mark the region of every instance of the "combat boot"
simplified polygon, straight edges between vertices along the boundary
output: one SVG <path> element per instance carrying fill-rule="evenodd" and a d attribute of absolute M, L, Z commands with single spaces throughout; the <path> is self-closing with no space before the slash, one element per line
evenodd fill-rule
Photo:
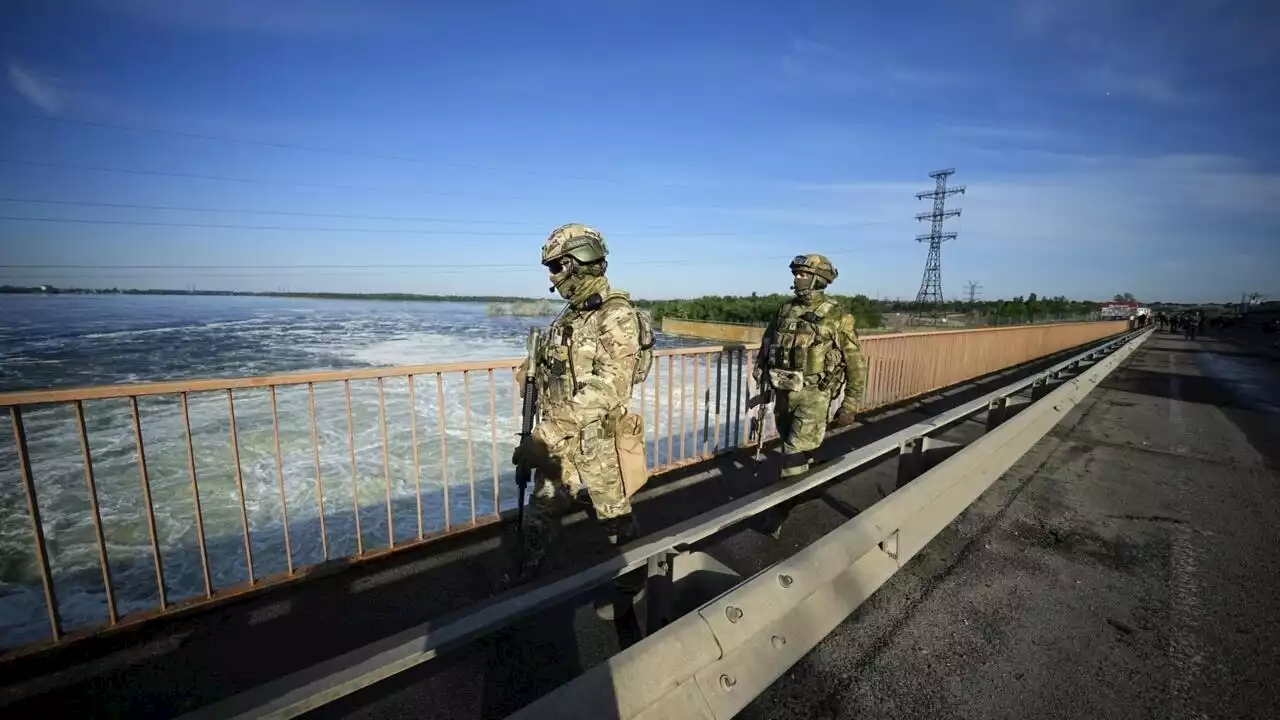
<path fill-rule="evenodd" d="M 637 568 L 615 579 L 609 591 L 594 601 L 595 612 L 601 619 L 610 620 L 627 615 L 643 597 L 646 585 L 646 568 Z M 629 514 L 603 521 L 611 544 L 620 548 L 640 537 L 640 528 L 633 515 Z"/>
<path fill-rule="evenodd" d="M 521 562 L 517 569 L 504 573 L 494 586 L 494 594 L 501 594 L 517 586 L 531 582 L 537 577 L 541 569 L 541 562 Z"/>
<path fill-rule="evenodd" d="M 799 502 L 799 497 L 774 506 L 758 515 L 748 525 L 755 530 L 776 540 L 780 537 L 781 529 L 790 514 L 792 507 Z M 780 475 L 779 484 L 790 484 L 801 480 L 813 472 L 813 458 L 806 453 L 806 463 L 803 470 L 797 473 L 789 475 Z"/>

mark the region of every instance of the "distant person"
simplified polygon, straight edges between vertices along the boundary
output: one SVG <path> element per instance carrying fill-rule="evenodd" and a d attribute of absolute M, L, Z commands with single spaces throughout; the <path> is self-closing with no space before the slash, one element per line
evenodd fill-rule
<path fill-rule="evenodd" d="M 642 418 L 629 410 L 634 385 L 644 381 L 652 364 L 653 333 L 649 320 L 634 307 L 628 293 L 612 288 L 605 275 L 607 248 L 603 235 L 586 225 L 571 223 L 553 230 L 542 247 L 541 262 L 548 270 L 553 287 L 568 303 L 542 337 L 531 369 L 528 357 L 517 373 L 520 386 L 528 372 L 535 372 L 539 420 L 530 437 L 516 448 L 513 464 L 526 457 L 536 470 L 534 488 L 525 516 L 521 572 L 514 582 L 527 582 L 538 573 L 560 527 L 561 517 L 573 497 L 584 490 L 611 543 L 619 547 L 641 535 L 633 512 L 628 487 L 638 488 L 645 480 L 645 444 Z"/>
<path fill-rule="evenodd" d="M 765 330 L 753 375 L 758 387 L 766 376 L 775 394 L 774 416 L 782 444 L 781 481 L 793 482 L 807 473 L 812 462 L 811 454 L 824 441 L 832 399 L 840 398 L 841 404 L 833 422 L 838 428 L 854 424 L 865 388 L 867 371 L 855 325 L 854 316 L 824 294 L 825 289 L 837 279 L 838 271 L 825 256 L 815 254 L 795 256 L 790 265 L 794 298 L 784 303 Z M 776 537 L 789 512 L 785 507 L 764 516 L 756 528 Z"/>

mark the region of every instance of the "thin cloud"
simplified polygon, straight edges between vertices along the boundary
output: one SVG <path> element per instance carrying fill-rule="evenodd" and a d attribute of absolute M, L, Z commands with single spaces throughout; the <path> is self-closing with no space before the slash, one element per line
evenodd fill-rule
<path fill-rule="evenodd" d="M 963 208 L 962 216 L 948 221 L 947 230 L 959 233 L 956 241 L 946 245 L 948 277 L 1006 277 L 1001 283 L 983 280 L 992 296 L 1028 292 L 1102 297 L 1125 290 L 1149 298 L 1224 300 L 1240 288 L 1274 284 L 1272 269 L 1280 263 L 1280 248 L 1274 247 L 1274 232 L 1280 225 L 1280 174 L 1263 171 L 1242 159 L 1224 155 L 1168 155 L 1149 158 L 1098 157 L 1088 163 L 1066 164 L 1059 170 L 961 178 L 968 193 L 948 201 L 948 208 Z M 896 221 L 885 226 L 850 229 L 847 241 L 866 251 L 877 271 L 859 276 L 861 281 L 899 286 L 917 276 L 924 256 L 911 239 L 928 228 L 910 218 L 929 207 L 913 198 L 915 192 L 928 189 L 927 183 L 857 182 L 814 187 L 812 193 L 797 193 L 798 200 L 820 207 L 774 207 L 767 219 L 812 227 L 817 235 L 823 227 L 869 219 Z M 896 275 L 883 270 L 888 263 L 904 266 Z M 759 217 L 760 209 L 743 209 L 743 215 Z M 1160 261 L 1192 261 L 1161 267 Z"/>
<path fill-rule="evenodd" d="M 1045 258 L 1061 252 L 1099 252 L 1119 248 L 1152 252 L 1203 252 L 1208 232 L 1218 253 L 1269 253 L 1270 236 L 1248 228 L 1275 228 L 1280 214 L 1280 174 L 1260 171 L 1240 158 L 1223 155 L 1170 155 L 1147 158 L 1100 157 L 1086 163 L 1065 164 L 1060 170 L 1021 173 L 997 178 L 963 177 L 968 192 L 947 203 L 964 211 L 954 226 L 966 244 L 992 251 L 1031 253 Z M 929 188 L 927 182 L 871 182 L 795 185 L 797 201 L 806 207 L 743 208 L 742 216 L 815 227 L 883 221 L 889 230 L 919 231 L 911 221 L 915 213 L 928 210 L 913 194 Z"/>
<path fill-rule="evenodd" d="M 11 88 L 31 104 L 49 114 L 59 114 L 68 107 L 69 97 L 59 81 L 31 68 L 10 62 L 8 66 L 7 76 Z"/>
<path fill-rule="evenodd" d="M 1031 53 L 1042 49 L 1063 57 L 1073 69 L 1063 85 L 1076 92 L 1135 100 L 1158 106 L 1184 106 L 1200 103 L 1225 90 L 1210 79 L 1219 73 L 1266 66 L 1280 58 L 1280 45 L 1274 41 L 1274 26 L 1280 15 L 1274 0 L 1232 0 L 1229 5 L 1221 0 L 1167 0 L 1163 2 L 1127 0 L 1080 0 L 1066 3 L 1059 0 L 995 0 L 994 14 L 1012 24 L 1014 31 L 1029 44 Z"/>

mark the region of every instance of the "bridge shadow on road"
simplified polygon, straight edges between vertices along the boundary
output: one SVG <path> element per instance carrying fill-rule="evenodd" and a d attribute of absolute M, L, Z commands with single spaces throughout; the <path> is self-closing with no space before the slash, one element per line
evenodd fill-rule
<path fill-rule="evenodd" d="M 7 716 L 172 717 L 371 644 L 422 623 L 460 616 L 491 602 L 494 585 L 509 564 L 515 533 L 510 523 L 501 523 L 355 565 L 339 573 L 318 572 L 310 578 L 265 589 L 207 611 L 154 621 L 107 636 L 0 665 L 0 706 Z M 395 717 L 406 711 L 416 718 L 500 718 L 578 675 L 640 637 L 631 621 L 605 622 L 595 616 L 589 595 L 533 616 L 484 640 L 461 647 L 312 713 L 316 717 Z M 776 452 L 769 452 L 759 467 L 745 450 L 656 476 L 636 499 L 636 515 L 649 535 L 769 485 L 777 474 Z M 822 463 L 1040 370 L 1079 350 L 1071 350 L 1031 364 L 994 374 L 932 396 L 877 410 L 857 426 L 832 434 L 815 459 Z M 617 552 L 585 511 L 571 510 L 542 582 L 550 582 L 601 562 Z M 865 505 L 818 490 L 809 496 L 849 518 Z M 761 541 L 761 552 L 784 557 L 787 549 Z"/>

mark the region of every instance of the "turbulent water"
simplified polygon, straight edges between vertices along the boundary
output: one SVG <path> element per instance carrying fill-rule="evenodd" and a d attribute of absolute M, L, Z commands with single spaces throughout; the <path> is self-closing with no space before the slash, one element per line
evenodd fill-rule
<path fill-rule="evenodd" d="M 84 414 L 104 543 L 117 614 L 158 607 L 160 574 L 169 603 L 206 594 L 199 538 L 202 531 L 213 590 L 246 581 L 264 577 L 316 562 L 408 540 L 492 513 L 515 503 L 509 458 L 518 426 L 512 371 L 505 366 L 492 371 L 416 375 L 412 406 L 405 377 L 385 379 L 381 394 L 375 379 L 350 382 L 351 422 L 349 426 L 343 382 L 316 383 L 314 427 L 307 385 L 282 387 L 275 394 L 276 438 L 271 394 L 260 387 L 234 391 L 236 442 L 233 446 L 226 392 L 191 393 L 187 407 L 192 439 L 189 453 L 180 396 L 143 397 L 138 402 L 145 463 L 140 465 L 130 403 L 120 399 L 85 401 Z M 304 371 L 518 358 L 528 328 L 547 319 L 493 316 L 481 304 L 311 300 L 236 297 L 0 295 L 0 392 L 188 378 L 226 378 Z M 22 415 L 61 622 L 69 630 L 107 620 L 107 594 L 74 407 L 65 405 L 27 408 Z M 7 428 L 0 441 L 0 647 L 48 636 L 49 624 L 15 442 Z M 675 362 L 676 381 L 668 401 L 667 362 L 658 363 L 645 388 L 646 423 L 653 424 L 653 394 L 660 386 L 657 437 L 649 427 L 650 453 L 662 462 L 704 441 L 692 427 L 716 415 L 716 389 L 723 391 L 721 438 L 728 426 L 729 367 Z M 145 465 L 161 559 L 155 560 L 142 479 Z M 198 524 L 190 464 L 193 456 L 202 522 Z M 701 381 L 698 415 L 693 414 L 694 376 Z M 659 336 L 659 347 L 693 343 Z M 667 402 L 678 410 L 668 427 Z M 723 377 L 709 393 L 708 388 L 718 369 Z"/>

